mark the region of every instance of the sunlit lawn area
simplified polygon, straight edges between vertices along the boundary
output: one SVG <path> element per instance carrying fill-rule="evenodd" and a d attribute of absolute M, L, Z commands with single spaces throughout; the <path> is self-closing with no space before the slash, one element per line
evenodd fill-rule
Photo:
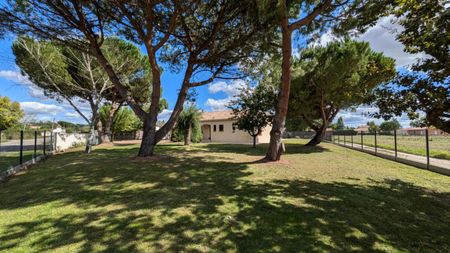
<path fill-rule="evenodd" d="M 137 152 L 137 146 L 118 146 L 96 149 L 90 156 L 76 151 L 57 155 L 0 185 L 0 251 L 9 252 L 255 252 L 450 252 L 450 177 L 393 162 L 331 144 L 323 144 L 316 148 L 305 148 L 297 141 L 291 141 L 287 146 L 288 153 L 281 163 L 264 164 L 255 163 L 264 153 L 263 145 L 255 149 L 241 145 L 197 144 L 188 148 L 174 144 L 159 145 L 157 153 L 164 156 L 158 160 L 141 160 L 132 158 Z"/>

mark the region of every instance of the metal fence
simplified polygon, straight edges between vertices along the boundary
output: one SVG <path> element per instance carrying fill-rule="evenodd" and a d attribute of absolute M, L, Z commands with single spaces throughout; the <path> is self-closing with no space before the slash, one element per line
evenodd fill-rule
<path fill-rule="evenodd" d="M 353 130 L 334 132 L 332 138 L 332 142 L 351 148 L 364 151 L 388 158 L 392 158 L 397 161 L 409 161 L 413 163 L 422 164 L 428 169 L 432 167 L 448 168 L 450 170 L 450 135 L 430 135 L 429 130 L 425 129 L 421 134 L 399 134 L 399 131 L 383 132 L 379 132 L 375 131 L 371 133 L 367 132 L 357 132 Z"/>
<path fill-rule="evenodd" d="M 18 165 L 20 165 L 44 155 L 45 155 L 51 152 L 55 149 L 56 141 L 56 136 L 49 131 L 14 131 L 8 130 L 6 131 L 0 131 L 0 173 Z"/>

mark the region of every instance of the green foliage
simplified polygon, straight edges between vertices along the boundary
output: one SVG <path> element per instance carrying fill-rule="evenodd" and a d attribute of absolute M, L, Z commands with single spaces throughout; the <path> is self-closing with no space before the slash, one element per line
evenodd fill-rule
<path fill-rule="evenodd" d="M 133 132 L 141 129 L 141 122 L 137 116 L 136 116 L 132 110 L 127 107 L 120 107 L 116 113 L 113 119 L 111 129 L 113 133 L 120 132 Z M 99 110 L 99 114 L 102 125 L 106 125 L 111 109 L 111 104 L 107 104 L 102 106 Z"/>
<path fill-rule="evenodd" d="M 425 117 L 423 117 L 410 121 L 410 126 L 415 127 L 428 127 L 427 122 Z"/>
<path fill-rule="evenodd" d="M 17 102 L 13 102 L 7 97 L 1 97 L 0 95 L 0 131 L 6 130 L 7 129 L 18 123 L 23 118 L 24 114 L 23 110 L 20 108 L 20 104 Z"/>
<path fill-rule="evenodd" d="M 395 74 L 395 63 L 393 59 L 384 56 L 371 50 L 368 43 L 364 42 L 359 42 L 347 39 L 330 43 L 326 46 L 320 46 L 308 48 L 302 52 L 300 58 L 294 62 L 294 76 L 292 82 L 292 89 L 290 97 L 289 112 L 289 117 L 301 116 L 311 128 L 317 131 L 326 128 L 340 110 L 349 108 L 366 102 L 373 89 L 382 83 L 390 80 Z"/>
<path fill-rule="evenodd" d="M 191 141 L 195 143 L 201 142 L 202 138 L 201 128 L 200 123 L 200 119 L 201 111 L 193 104 L 191 104 L 181 112 L 176 125 L 172 132 L 171 140 L 176 142 L 180 141 L 185 140 L 185 144 L 187 144 Z M 190 135 L 190 140 L 187 139 L 186 135 Z"/>
<path fill-rule="evenodd" d="M 344 121 L 342 117 L 339 117 L 336 124 L 334 129 L 337 130 L 343 130 L 345 129 L 345 125 Z"/>
<path fill-rule="evenodd" d="M 84 125 L 80 124 L 76 124 L 71 122 L 63 121 L 58 121 L 57 124 L 66 130 L 66 133 L 70 133 L 79 132 Z"/>
<path fill-rule="evenodd" d="M 308 128 L 308 124 L 300 117 L 288 117 L 286 120 L 285 127 L 286 131 L 290 132 L 297 131 L 306 131 Z"/>
<path fill-rule="evenodd" d="M 389 121 L 385 121 L 380 124 L 379 129 L 384 132 L 389 132 L 400 129 L 401 127 L 401 125 L 397 119 L 393 119 Z"/>
<path fill-rule="evenodd" d="M 13 52 L 16 58 L 16 64 L 20 67 L 22 72 L 28 76 L 32 82 L 44 90 L 45 95 L 59 100 L 65 99 L 70 101 L 75 98 L 89 101 L 94 111 L 102 100 L 117 101 L 122 100 L 103 69 L 93 56 L 73 48 L 44 40 L 36 40 L 26 37 L 19 37 L 13 44 Z M 116 38 L 106 38 L 102 46 L 102 50 L 119 77 L 127 88 L 131 96 L 139 103 L 145 103 L 151 94 L 150 83 L 150 74 L 147 58 L 141 54 L 139 48 L 129 42 Z M 91 121 L 82 115 L 87 122 Z"/>
<path fill-rule="evenodd" d="M 379 126 L 377 125 L 376 124 L 374 121 L 369 121 L 368 123 L 367 121 L 367 126 L 369 126 L 368 130 L 370 134 L 371 133 L 374 133 L 375 131 L 379 131 Z"/>
<path fill-rule="evenodd" d="M 409 53 L 424 53 L 428 58 L 419 60 L 411 67 L 413 71 L 404 73 L 398 76 L 394 82 L 379 89 L 375 95 L 376 103 L 380 110 L 376 116 L 388 119 L 406 112 L 412 120 L 419 118 L 418 110 L 426 113 L 424 125 L 431 125 L 450 133 L 450 56 L 448 46 L 450 42 L 449 30 L 450 26 L 450 12 L 448 8 L 448 1 L 442 0 L 410 0 L 408 1 L 399 1 L 391 13 L 398 18 L 398 22 L 405 29 L 398 33 L 397 38 L 405 47 L 405 51 Z"/>
<path fill-rule="evenodd" d="M 248 86 L 242 89 L 235 99 L 231 101 L 229 108 L 231 108 L 236 119 L 235 123 L 238 129 L 248 132 L 254 138 L 261 133 L 262 129 L 272 122 L 276 104 L 276 89 L 271 85 L 260 84 L 254 88 Z"/>

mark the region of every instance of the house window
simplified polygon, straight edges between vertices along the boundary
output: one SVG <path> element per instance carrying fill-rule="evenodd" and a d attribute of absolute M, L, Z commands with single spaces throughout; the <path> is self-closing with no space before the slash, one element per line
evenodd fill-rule
<path fill-rule="evenodd" d="M 213 126 L 213 131 L 216 132 L 216 125 Z"/>
<path fill-rule="evenodd" d="M 224 130 L 224 126 L 223 125 L 219 125 L 219 132 L 223 132 Z"/>

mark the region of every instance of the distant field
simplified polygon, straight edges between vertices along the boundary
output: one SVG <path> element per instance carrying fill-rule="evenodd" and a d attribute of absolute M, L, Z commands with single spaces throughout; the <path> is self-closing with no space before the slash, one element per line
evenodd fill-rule
<path fill-rule="evenodd" d="M 426 156 L 426 147 L 425 136 L 402 136 L 398 135 L 397 138 L 397 147 L 398 151 L 413 154 Z M 429 136 L 430 154 L 431 157 L 450 160 L 450 136 Z M 377 147 L 393 150 L 395 149 L 394 144 L 394 136 L 390 135 L 377 135 Z M 374 135 L 364 135 L 363 144 L 369 146 L 375 146 L 375 140 Z M 361 144 L 361 135 L 357 135 L 353 137 L 353 142 L 357 144 Z M 346 141 L 351 142 L 351 137 L 346 135 Z M 344 138 L 343 136 L 340 136 L 340 141 L 343 142 Z M 337 136 L 335 136 L 335 140 L 337 140 Z"/>

